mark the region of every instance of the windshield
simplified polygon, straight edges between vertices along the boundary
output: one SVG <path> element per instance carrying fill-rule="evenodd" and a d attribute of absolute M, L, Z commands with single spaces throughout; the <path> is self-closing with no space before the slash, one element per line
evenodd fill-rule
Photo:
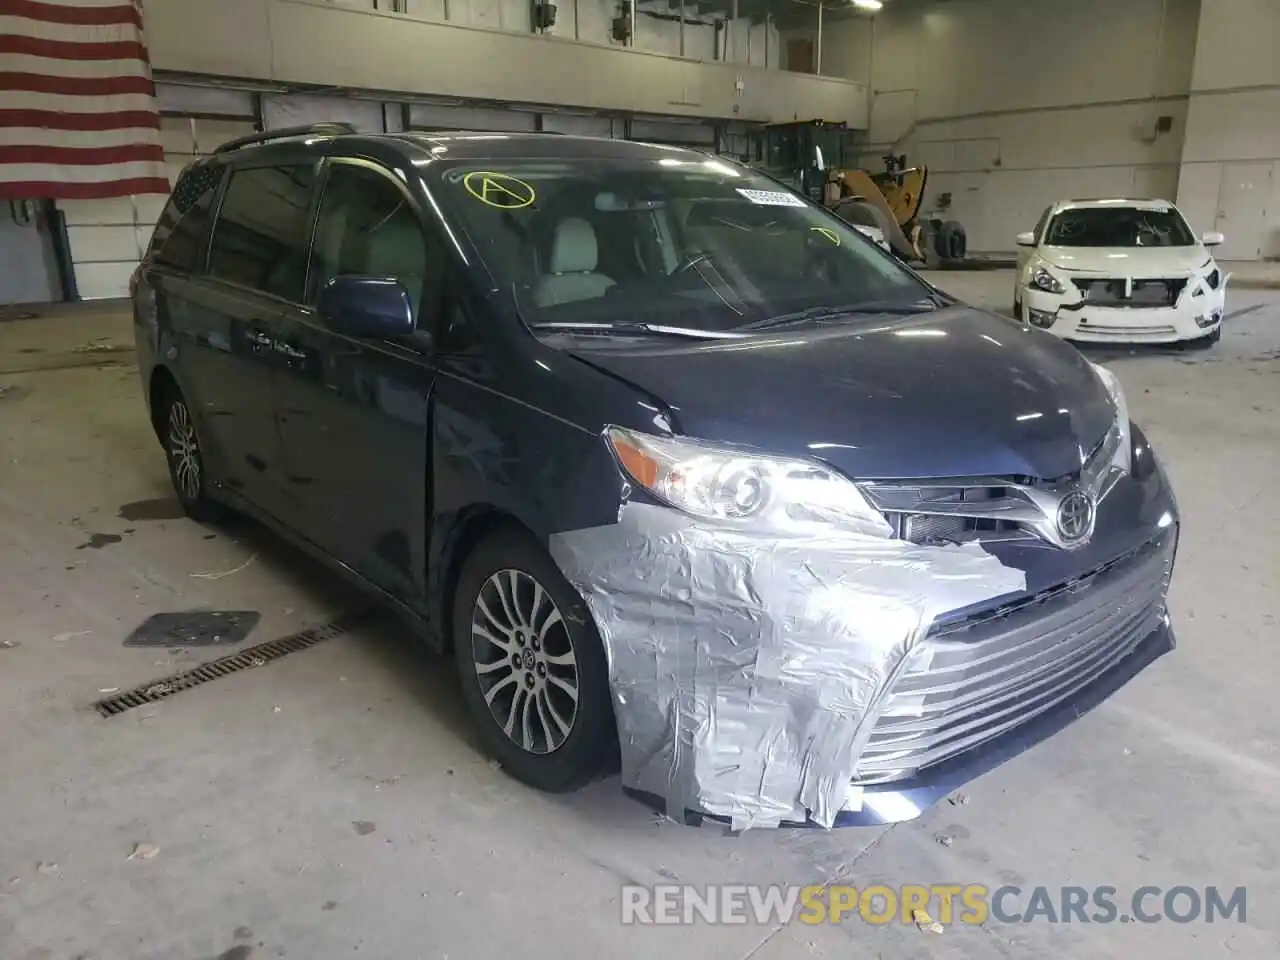
<path fill-rule="evenodd" d="M 1049 224 L 1045 241 L 1046 245 L 1068 247 L 1173 247 L 1194 245 L 1194 237 L 1178 212 L 1172 209 L 1159 210 L 1130 207 L 1070 209 L 1057 214 Z"/>
<path fill-rule="evenodd" d="M 500 284 L 513 290 L 523 317 L 529 324 L 649 324 L 722 332 L 805 311 L 795 322 L 829 322 L 838 311 L 872 303 L 883 309 L 927 301 L 931 291 L 853 228 L 768 179 L 722 161 L 655 157 L 654 161 L 530 160 L 459 164 L 443 173 L 444 198 Z"/>

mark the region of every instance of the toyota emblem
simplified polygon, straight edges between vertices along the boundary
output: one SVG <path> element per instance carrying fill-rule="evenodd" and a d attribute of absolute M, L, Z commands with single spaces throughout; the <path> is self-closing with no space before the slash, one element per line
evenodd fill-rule
<path fill-rule="evenodd" d="M 1076 544 L 1088 537 L 1093 527 L 1095 507 L 1092 497 L 1079 490 L 1073 491 L 1063 498 L 1058 507 L 1056 521 L 1058 532 L 1063 542 L 1067 544 Z"/>

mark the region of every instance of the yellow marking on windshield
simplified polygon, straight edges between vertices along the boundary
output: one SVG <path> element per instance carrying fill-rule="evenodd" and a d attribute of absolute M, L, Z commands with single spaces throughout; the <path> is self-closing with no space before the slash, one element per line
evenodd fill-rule
<path fill-rule="evenodd" d="M 532 185 L 514 176 L 493 171 L 473 171 L 464 177 L 463 184 L 468 193 L 481 202 L 498 209 L 509 210 L 519 209 L 532 205 L 536 199 L 536 192 Z"/>
<path fill-rule="evenodd" d="M 809 229 L 826 237 L 833 245 L 840 246 L 841 242 L 839 235 L 832 229 L 824 227 L 812 227 Z"/>

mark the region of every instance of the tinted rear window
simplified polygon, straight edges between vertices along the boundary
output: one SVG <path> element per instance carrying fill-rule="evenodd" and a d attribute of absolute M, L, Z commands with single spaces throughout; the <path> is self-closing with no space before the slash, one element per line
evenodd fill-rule
<path fill-rule="evenodd" d="M 232 173 L 215 227 L 209 255 L 209 272 L 212 276 L 294 301 L 302 301 L 306 270 L 306 224 L 315 172 L 314 165 L 268 167 L 237 170 Z"/>
<path fill-rule="evenodd" d="M 156 227 L 151 244 L 151 254 L 157 262 L 184 272 L 198 271 L 201 265 L 205 239 L 209 228 L 212 206 L 225 171 L 222 165 L 201 164 L 189 168 L 182 173 Z"/>

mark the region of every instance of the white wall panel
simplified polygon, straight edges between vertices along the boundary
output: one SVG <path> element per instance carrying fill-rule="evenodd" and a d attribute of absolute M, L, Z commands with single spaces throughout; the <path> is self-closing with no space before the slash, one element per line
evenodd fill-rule
<path fill-rule="evenodd" d="M 1178 205 L 1193 228 L 1202 231 L 1212 229 L 1211 225 L 1215 222 L 1222 165 L 1216 162 L 1183 164 L 1178 175 L 1177 199 Z"/>
<path fill-rule="evenodd" d="M 1014 234 L 1030 227 L 1045 205 L 1061 197 L 1131 192 L 1138 186 L 1169 192 L 1189 128 L 1187 104 L 1198 26 L 1199 0 L 898 0 L 892 0 L 875 19 L 837 19 L 824 30 L 823 65 L 847 78 L 870 83 L 869 165 L 876 169 L 888 147 L 932 168 L 926 204 L 942 192 L 952 192 L 955 205 L 950 215 L 964 223 L 974 251 L 1012 251 Z M 1152 138 L 1157 116 L 1173 117 L 1172 132 Z"/>
<path fill-rule="evenodd" d="M 1232 239 L 1234 249 L 1260 249 L 1264 258 L 1280 258 L 1280 57 L 1280 2 L 1276 0 L 1202 0 L 1191 85 L 1183 160 L 1178 179 L 1178 202 L 1198 229 L 1212 229 L 1220 204 L 1219 192 L 1224 168 L 1230 163 L 1272 161 L 1271 193 L 1263 200 L 1265 213 L 1256 237 Z"/>
<path fill-rule="evenodd" d="M 75 264 L 75 274 L 78 294 L 82 299 L 89 300 L 122 298 L 127 296 L 129 280 L 136 266 L 136 260 L 132 262 L 125 261 L 81 263 Z"/>
<path fill-rule="evenodd" d="M 138 245 L 132 218 L 119 225 L 83 225 L 69 230 L 72 257 L 75 262 L 113 262 L 128 261 L 136 263 L 142 254 Z"/>
<path fill-rule="evenodd" d="M 1280 59 L 1275 55 L 1280 48 L 1280 5 L 1274 0 L 1202 0 L 1194 62 L 1193 86 L 1196 91 L 1221 90 L 1280 84 Z"/>
<path fill-rule="evenodd" d="M 1146 167 L 1134 167 L 1132 173 L 1132 183 L 1129 193 L 1133 197 L 1162 199 L 1172 201 L 1177 200 L 1178 166 L 1171 163 L 1163 165 Z"/>

